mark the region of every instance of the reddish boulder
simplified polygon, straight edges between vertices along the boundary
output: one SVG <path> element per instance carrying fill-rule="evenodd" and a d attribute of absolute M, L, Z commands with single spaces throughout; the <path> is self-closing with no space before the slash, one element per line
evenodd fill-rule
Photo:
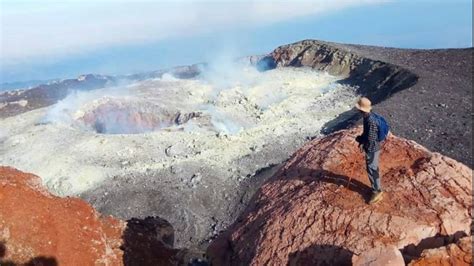
<path fill-rule="evenodd" d="M 2 242 L 3 259 L 23 263 L 33 259 L 39 260 L 43 259 L 53 261 L 60 265 L 66 265 L 121 264 L 123 252 L 120 248 L 122 232 L 125 227 L 125 223 L 110 217 L 101 217 L 88 203 L 76 198 L 59 198 L 48 193 L 42 186 L 39 177 L 29 174 L 23 173 L 12 168 L 0 167 L 0 242 Z"/>
<path fill-rule="evenodd" d="M 352 261 L 352 266 L 375 266 L 379 265 L 390 266 L 404 266 L 405 264 L 403 257 L 400 251 L 396 247 L 392 246 L 381 246 L 365 251 L 357 257 L 357 255 L 353 256 Z"/>
<path fill-rule="evenodd" d="M 193 251 L 173 249 L 174 231 L 170 224 L 166 221 L 157 217 L 148 217 L 144 219 L 132 219 L 126 222 L 114 218 L 110 216 L 102 216 L 83 200 L 76 198 L 62 198 L 50 195 L 41 184 L 41 179 L 31 174 L 23 173 L 15 169 L 7 167 L 0 167 L 0 265 L 9 265 L 18 263 L 30 265 L 175 265 L 186 264 L 200 255 Z"/>
<path fill-rule="evenodd" d="M 310 142 L 296 152 L 282 168 L 257 191 L 247 209 L 233 225 L 210 245 L 208 253 L 215 265 L 262 265 L 351 264 L 351 258 L 376 247 L 393 246 L 402 251 L 406 258 L 419 254 L 421 249 L 438 245 L 470 233 L 472 201 L 471 197 L 472 169 L 440 154 L 431 152 L 412 141 L 390 135 L 384 144 L 381 159 L 382 186 L 386 193 L 382 201 L 370 206 L 366 202 L 370 194 L 369 183 L 366 175 L 364 158 L 354 139 L 361 129 L 356 128 L 337 132 L 326 137 Z"/>

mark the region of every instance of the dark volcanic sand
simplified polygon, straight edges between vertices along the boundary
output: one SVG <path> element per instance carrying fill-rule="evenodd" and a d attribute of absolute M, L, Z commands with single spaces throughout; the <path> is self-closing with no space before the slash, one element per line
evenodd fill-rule
<path fill-rule="evenodd" d="M 419 76 L 418 82 L 414 86 L 396 93 L 376 106 L 374 110 L 384 115 L 389 119 L 393 131 L 396 135 L 411 139 L 432 150 L 441 153 L 473 167 L 472 152 L 472 120 L 474 114 L 472 108 L 473 80 L 473 48 L 461 49 L 424 50 L 401 49 L 348 45 L 343 45 L 346 49 L 366 57 L 402 66 Z"/>

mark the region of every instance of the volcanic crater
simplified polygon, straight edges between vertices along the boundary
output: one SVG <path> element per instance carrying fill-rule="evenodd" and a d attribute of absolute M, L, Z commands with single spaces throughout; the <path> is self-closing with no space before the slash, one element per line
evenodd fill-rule
<path fill-rule="evenodd" d="M 0 163 L 39 175 L 52 193 L 63 196 L 79 196 L 93 205 L 99 212 L 125 219 L 155 215 L 167 219 L 176 230 L 176 246 L 204 246 L 236 220 L 260 185 L 277 171 L 282 163 L 307 141 L 352 124 L 359 118 L 351 108 L 359 95 L 369 96 L 383 110 L 397 106 L 397 93 L 408 93 L 419 81 L 421 74 L 386 55 L 383 61 L 377 48 L 336 44 L 317 41 L 303 41 L 278 48 L 268 55 L 244 58 L 245 64 L 238 63 L 212 69 L 192 67 L 179 69 L 181 74 L 162 73 L 158 76 L 133 77 L 120 86 L 117 82 L 106 83 L 106 78 L 101 78 L 100 86 L 94 83 L 93 89 L 67 91 L 58 84 L 32 89 L 36 94 L 43 92 L 42 97 L 29 98 L 29 91 L 0 96 L 0 104 L 28 99 L 26 106 L 7 104 L 0 108 L 2 115 L 0 134 Z M 396 132 L 406 122 L 388 117 Z M 392 54 L 399 50 L 378 48 Z M 190 75 L 184 75 L 183 70 L 189 70 Z M 470 130 L 464 137 L 473 136 Z"/>
<path fill-rule="evenodd" d="M 64 196 L 78 195 L 90 202 L 101 212 L 125 219 L 155 215 L 165 218 L 176 228 L 176 246 L 203 245 L 235 219 L 256 188 L 254 180 L 264 180 L 260 177 L 268 168 L 267 175 L 272 172 L 272 167 L 282 162 L 307 140 L 319 135 L 323 126 L 338 115 L 351 109 L 356 95 L 356 88 L 338 83 L 341 77 L 308 68 L 279 68 L 260 72 L 253 65 L 236 63 L 231 76 L 227 73 L 204 73 L 191 79 L 180 79 L 170 75 L 106 88 L 72 93 L 54 105 L 4 119 L 3 123 L 8 132 L 2 143 L 2 157 L 0 163 L 38 174 L 53 193 Z"/>

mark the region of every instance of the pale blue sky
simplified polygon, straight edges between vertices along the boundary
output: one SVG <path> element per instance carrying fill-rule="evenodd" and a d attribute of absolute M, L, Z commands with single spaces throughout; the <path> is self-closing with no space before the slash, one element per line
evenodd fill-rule
<path fill-rule="evenodd" d="M 212 60 L 214 54 L 227 54 L 238 56 L 266 53 L 280 45 L 306 39 L 316 39 L 339 42 L 409 48 L 443 48 L 472 47 L 472 2 L 467 0 L 407 0 L 393 1 L 375 0 L 357 1 L 353 0 L 331 1 L 320 0 L 308 1 L 218 1 L 182 0 L 173 2 L 153 1 L 117 1 L 107 0 L 90 2 L 78 1 L 20 1 L 1 0 L 1 29 L 0 82 L 73 77 L 83 73 L 118 74 L 131 73 Z"/>

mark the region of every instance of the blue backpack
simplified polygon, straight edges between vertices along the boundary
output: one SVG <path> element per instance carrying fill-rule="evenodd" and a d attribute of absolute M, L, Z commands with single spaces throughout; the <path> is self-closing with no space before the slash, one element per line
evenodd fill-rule
<path fill-rule="evenodd" d="M 380 142 L 386 139 L 387 136 L 390 129 L 390 128 L 385 118 L 380 115 L 373 113 L 372 113 L 377 122 L 378 126 L 378 141 Z"/>

